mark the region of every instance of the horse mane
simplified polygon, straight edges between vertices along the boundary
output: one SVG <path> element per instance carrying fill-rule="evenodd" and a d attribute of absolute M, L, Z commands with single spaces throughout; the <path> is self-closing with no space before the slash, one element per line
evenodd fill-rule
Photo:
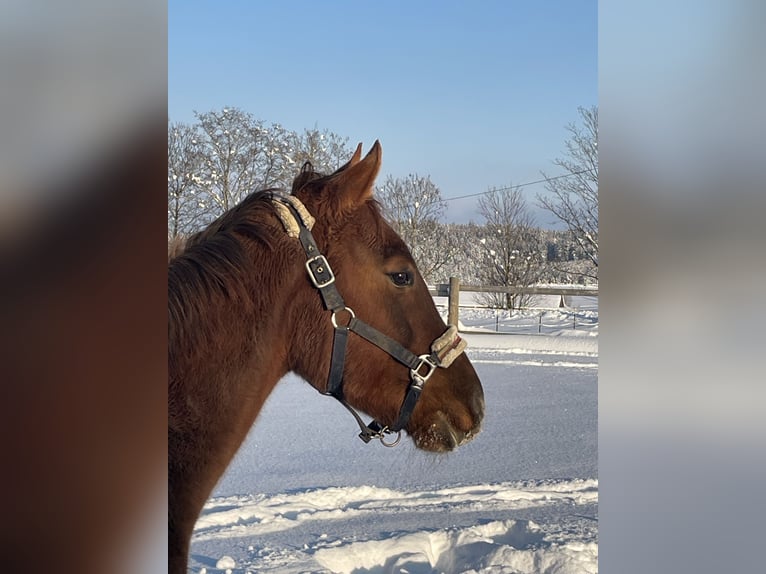
<path fill-rule="evenodd" d="M 181 235 L 177 235 L 168 241 L 168 262 L 169 262 L 180 254 L 185 249 L 186 237 Z"/>
<path fill-rule="evenodd" d="M 203 244 L 210 241 L 220 241 L 221 237 L 239 234 L 256 240 L 271 248 L 270 235 L 263 232 L 260 216 L 273 194 L 282 192 L 277 188 L 269 188 L 251 193 L 241 202 L 218 217 L 204 229 L 186 237 L 177 236 L 170 241 L 168 247 L 168 258 L 169 264 L 175 259 L 182 255 L 186 255 L 194 246 Z M 311 162 L 306 161 L 292 183 L 292 193 L 294 194 L 308 184 L 329 177 L 322 173 L 315 171 Z"/>
<path fill-rule="evenodd" d="M 187 237 L 171 240 L 168 247 L 168 299 L 169 343 L 173 351 L 198 348 L 208 334 L 197 331 L 193 325 L 211 324 L 203 319 L 228 302 L 252 301 L 252 274 L 268 277 L 268 271 L 253 260 L 253 244 L 258 244 L 267 251 L 273 251 L 278 243 L 289 240 L 286 234 L 274 233 L 274 226 L 279 225 L 278 220 L 270 215 L 275 211 L 270 199 L 282 190 L 273 188 L 253 192 L 238 204 L 222 214 L 204 229 Z M 308 193 L 312 193 L 312 187 L 319 186 L 332 176 L 315 171 L 311 163 L 306 161 L 292 183 L 293 195 L 309 186 Z M 373 226 L 360 229 L 360 240 L 373 244 L 381 239 L 383 221 L 379 204 L 371 199 L 366 205 L 373 213 Z"/>
<path fill-rule="evenodd" d="M 267 251 L 273 251 L 283 235 L 274 233 L 274 227 L 266 224 L 274 210 L 271 199 L 274 194 L 281 192 L 277 187 L 253 192 L 238 204 L 218 217 L 204 229 L 184 238 L 178 237 L 170 241 L 168 247 L 168 298 L 169 344 L 192 348 L 199 342 L 195 339 L 206 335 L 193 330 L 190 325 L 205 322 L 193 320 L 203 317 L 219 304 L 224 304 L 228 301 L 249 301 L 252 296 L 252 273 L 263 272 L 262 268 L 253 272 L 252 243 L 258 244 Z M 314 170 L 311 162 L 305 162 L 300 172 L 294 180 L 292 187 L 293 194 L 308 184 L 329 177 Z"/>
<path fill-rule="evenodd" d="M 253 263 L 248 239 L 271 251 L 275 245 L 275 235 L 265 223 L 268 219 L 266 214 L 274 209 L 269 200 L 274 190 L 263 190 L 251 194 L 238 205 L 221 215 L 206 228 L 169 246 L 168 281 L 169 344 L 195 349 L 196 337 L 205 337 L 206 333 L 197 333 L 191 325 L 206 323 L 194 320 L 205 316 L 218 306 L 229 301 L 247 301 L 251 299 L 252 280 L 247 281 L 247 274 L 252 271 Z"/>

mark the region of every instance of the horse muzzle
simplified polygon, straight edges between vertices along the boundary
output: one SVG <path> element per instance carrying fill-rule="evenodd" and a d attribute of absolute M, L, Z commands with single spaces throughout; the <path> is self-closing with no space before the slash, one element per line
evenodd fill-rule
<path fill-rule="evenodd" d="M 415 412 L 408 431 L 417 447 L 423 450 L 435 452 L 448 452 L 471 441 L 481 430 L 485 409 L 485 404 L 483 390 L 473 367 L 467 357 L 461 357 L 445 372 L 433 381 L 429 392 L 435 394 L 437 398 L 429 400 L 427 394 L 421 409 Z"/>

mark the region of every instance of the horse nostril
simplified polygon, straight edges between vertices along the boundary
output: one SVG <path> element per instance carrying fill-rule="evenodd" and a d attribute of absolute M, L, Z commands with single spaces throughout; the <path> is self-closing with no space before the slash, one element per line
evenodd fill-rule
<path fill-rule="evenodd" d="M 449 450 L 452 450 L 470 441 L 472 437 L 470 431 L 466 433 L 454 427 L 450 426 L 449 429 Z"/>
<path fill-rule="evenodd" d="M 460 446 L 471 441 L 476 435 L 472 429 L 465 433 L 464 434 L 462 438 L 458 443 L 457 446 Z"/>

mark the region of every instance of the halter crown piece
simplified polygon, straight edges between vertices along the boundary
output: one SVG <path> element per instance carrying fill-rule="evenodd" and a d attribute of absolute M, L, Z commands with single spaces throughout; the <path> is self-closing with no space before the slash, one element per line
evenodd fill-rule
<path fill-rule="evenodd" d="M 357 318 L 351 308 L 347 307 L 335 284 L 335 276 L 325 256 L 321 254 L 311 233 L 315 220 L 296 196 L 273 193 L 271 198 L 277 215 L 289 236 L 299 240 L 307 257 L 305 264 L 310 281 L 321 295 L 325 308 L 331 312 L 331 320 L 334 330 L 331 363 L 327 386 L 324 394 L 332 396 L 351 412 L 361 430 L 359 437 L 368 444 L 375 437 L 386 446 L 393 447 L 399 443 L 402 429 L 407 425 L 425 384 L 433 374 L 436 368 L 448 368 L 467 346 L 466 342 L 459 337 L 456 326 L 450 325 L 444 333 L 432 342 L 429 354 L 416 355 L 389 337 Z M 391 427 L 380 424 L 376 419 L 365 425 L 358 413 L 345 400 L 343 392 L 343 377 L 348 336 L 349 330 L 381 349 L 410 370 L 410 382 L 396 422 Z M 384 440 L 386 434 L 396 434 L 397 438 L 392 443 Z M 345 318 L 345 324 L 339 321 L 339 316 Z"/>

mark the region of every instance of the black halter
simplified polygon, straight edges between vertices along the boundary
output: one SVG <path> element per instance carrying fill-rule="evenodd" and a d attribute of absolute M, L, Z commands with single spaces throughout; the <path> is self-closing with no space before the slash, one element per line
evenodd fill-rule
<path fill-rule="evenodd" d="M 321 295 L 325 308 L 332 312 L 331 321 L 334 328 L 334 335 L 330 369 L 327 386 L 323 394 L 332 396 L 351 412 L 361 430 L 359 436 L 366 444 L 376 437 L 386 446 L 392 447 L 397 445 L 417 403 L 424 386 L 438 367 L 447 368 L 464 349 L 466 344 L 457 334 L 457 330 L 453 325 L 432 343 L 430 354 L 416 355 L 389 337 L 357 318 L 351 308 L 347 307 L 335 284 L 335 276 L 325 256 L 321 254 L 310 230 L 313 220 L 295 196 L 283 196 L 275 194 L 272 199 L 279 209 L 278 214 L 286 229 L 295 231 L 291 221 L 287 221 L 284 216 L 284 205 L 297 226 L 297 236 L 307 257 L 305 264 L 311 282 Z M 392 426 L 385 426 L 374 420 L 366 425 L 352 406 L 345 401 L 343 390 L 343 376 L 349 330 L 353 332 L 384 351 L 397 361 L 410 369 L 410 382 L 396 421 Z M 384 442 L 385 434 L 398 434 L 393 442 Z"/>

